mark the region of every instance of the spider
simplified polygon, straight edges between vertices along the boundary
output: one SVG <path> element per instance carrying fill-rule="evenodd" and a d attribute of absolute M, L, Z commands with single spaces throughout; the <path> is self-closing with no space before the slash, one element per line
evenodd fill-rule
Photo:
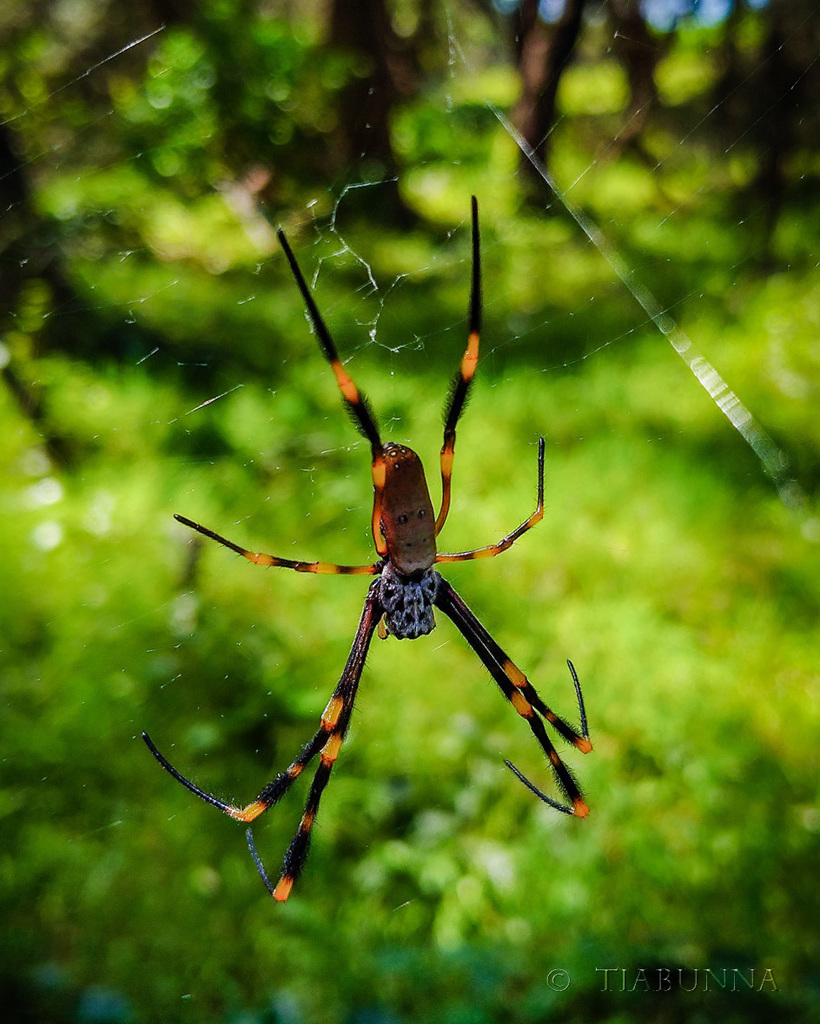
<path fill-rule="evenodd" d="M 375 631 L 383 638 L 414 639 L 431 632 L 435 626 L 433 606 L 445 613 L 455 624 L 519 715 L 526 720 L 549 762 L 566 804 L 543 793 L 508 760 L 504 763 L 537 797 L 560 812 L 585 818 L 589 809 L 570 771 L 564 765 L 546 731 L 545 720 L 567 741 L 585 754 L 592 749 L 580 684 L 572 662 L 568 662 L 580 713 L 580 732 L 552 711 L 451 586 L 432 566 L 495 556 L 505 551 L 543 518 L 544 438 L 539 440 L 537 505 L 532 515 L 499 542 L 464 552 L 439 553 L 435 542 L 449 514 L 456 426 L 463 410 L 477 364 L 482 308 L 478 204 L 472 197 L 472 269 L 468 342 L 445 407 L 444 440 L 440 455 L 442 502 L 435 517 L 421 461 L 415 452 L 401 444 L 382 442 L 370 405 L 342 365 L 338 352 L 282 229 L 277 235 L 305 304 L 314 331 L 358 430 L 370 442 L 373 491 L 372 531 L 379 560 L 373 564 L 355 565 L 298 561 L 250 551 L 181 515 L 174 516 L 180 523 L 234 551 L 256 565 L 282 567 L 305 573 L 373 576 L 347 662 L 314 735 L 291 765 L 266 785 L 253 802 L 241 807 L 229 804 L 195 786 L 163 756 L 146 733 L 141 736 L 160 765 L 188 790 L 233 818 L 249 825 L 246 836 L 251 855 L 268 892 L 278 901 L 286 901 L 304 866 L 320 800 L 345 737 L 369 646 Z M 317 754 L 319 759 L 299 828 L 288 847 L 277 883 L 272 884 L 256 847 L 250 824 L 277 803 Z"/>

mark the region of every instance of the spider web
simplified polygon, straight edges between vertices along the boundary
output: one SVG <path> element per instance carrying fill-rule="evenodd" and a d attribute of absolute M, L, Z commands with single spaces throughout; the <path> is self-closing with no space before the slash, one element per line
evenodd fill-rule
<path fill-rule="evenodd" d="M 715 358 L 673 318 L 674 306 L 691 301 L 692 295 L 680 295 L 668 306 L 659 301 L 599 223 L 574 204 L 573 191 L 598 160 L 593 161 L 566 189 L 560 186 L 494 100 L 486 99 L 485 104 L 544 181 L 544 205 L 556 199 L 607 262 L 623 288 L 631 294 L 662 337 L 666 339 L 688 367 L 694 378 L 757 456 L 762 470 L 774 481 L 785 503 L 805 507 L 805 496 L 799 482 L 792 476 L 788 451 L 774 443 L 753 403 L 729 385 Z M 434 342 L 430 337 L 411 335 L 409 340 L 382 329 L 382 321 L 394 295 L 411 275 L 422 275 L 440 268 L 423 264 L 386 279 L 340 225 L 349 195 L 357 190 L 377 190 L 388 182 L 373 181 L 340 185 L 329 216 L 312 222 L 321 254 L 307 270 L 314 287 L 330 266 L 330 274 L 346 258 L 361 269 L 360 296 L 366 296 L 369 312 L 358 318 L 364 343 L 380 346 L 395 354 L 407 347 L 421 348 Z M 32 116 L 83 81 L 102 75 L 132 50 L 155 44 L 165 29 L 159 25 L 81 70 L 36 103 L 5 118 L 3 125 Z M 224 186 L 225 201 L 256 244 L 261 261 L 276 257 L 275 236 L 254 204 L 252 192 L 243 182 Z M 445 96 L 445 105 L 456 108 L 452 97 L 477 70 L 452 17 L 449 32 L 451 96 Z M 181 282 L 172 280 L 159 291 L 146 290 L 127 301 L 121 318 L 124 325 L 139 325 L 142 309 L 167 289 L 173 291 Z M 682 127 L 677 147 L 686 148 L 732 98 L 730 93 L 695 122 Z M 618 337 L 599 338 L 581 358 L 588 361 L 612 345 L 622 345 L 647 322 L 637 319 Z M 217 401 L 230 400 L 244 385 L 240 380 L 179 413 L 183 418 L 204 412 Z M 768 97 L 768 104 L 725 145 L 724 154 L 728 155 L 783 96 Z M 26 158 L 25 165 L 60 168 L 62 147 L 59 142 L 49 150 Z M 814 70 L 819 58 L 815 56 L 793 74 L 792 80 L 783 84 L 784 94 L 791 91 Z M 733 89 L 733 93 L 755 89 L 756 73 L 772 58 L 770 54 Z M 484 359 L 497 349 L 516 346 L 516 334 L 507 339 L 489 341 L 484 350 Z M 657 221 L 660 228 L 675 220 L 687 206 L 686 198 Z M 702 18 L 718 20 L 725 14 L 726 5 L 703 5 Z M 140 355 L 135 361 L 139 365 L 164 355 L 161 344 Z M 655 4 L 656 23 L 663 24 L 674 5 Z M 108 257 L 126 262 L 132 252 L 112 250 Z M 310 221 L 314 215 L 309 205 L 296 220 Z M 618 145 L 616 136 L 601 146 L 602 154 Z M 97 212 L 102 218 L 112 211 L 102 202 Z M 462 327 L 455 320 L 446 330 L 456 334 Z M 75 310 L 61 310 L 59 316 L 71 316 Z M 539 369 L 549 372 L 552 366 L 547 362 Z M 599 301 L 593 295 L 581 305 Z M 108 306 L 107 311 L 117 316 L 116 307 Z M 657 170 L 671 155 L 656 163 Z M 812 11 L 806 15 L 806 22 L 817 13 Z M 258 296 L 249 293 L 248 303 Z M 87 132 L 100 126 L 87 125 Z M 304 258 L 310 264 L 310 252 Z"/>

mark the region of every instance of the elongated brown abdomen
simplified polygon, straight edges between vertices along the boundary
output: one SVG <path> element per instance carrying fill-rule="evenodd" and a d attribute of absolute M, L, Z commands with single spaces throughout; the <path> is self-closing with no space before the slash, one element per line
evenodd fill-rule
<path fill-rule="evenodd" d="M 386 473 L 381 516 L 381 524 L 391 562 L 400 573 L 411 576 L 421 573 L 432 566 L 436 557 L 435 517 L 422 464 L 415 452 L 401 444 L 387 443 L 384 447 Z"/>

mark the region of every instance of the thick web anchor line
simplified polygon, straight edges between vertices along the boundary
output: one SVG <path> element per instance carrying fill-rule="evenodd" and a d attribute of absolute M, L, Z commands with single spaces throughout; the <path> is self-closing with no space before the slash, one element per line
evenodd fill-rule
<path fill-rule="evenodd" d="M 561 190 L 546 167 L 526 140 L 500 109 L 487 105 L 545 183 L 603 257 L 720 410 L 757 456 L 765 472 L 773 481 L 784 504 L 798 508 L 806 506 L 806 497 L 797 480 L 791 476 L 789 462 L 785 453 L 766 432 L 749 409 L 729 386 L 721 374 L 695 347 L 692 341 L 646 286 L 635 280 L 622 256 L 606 236 Z"/>

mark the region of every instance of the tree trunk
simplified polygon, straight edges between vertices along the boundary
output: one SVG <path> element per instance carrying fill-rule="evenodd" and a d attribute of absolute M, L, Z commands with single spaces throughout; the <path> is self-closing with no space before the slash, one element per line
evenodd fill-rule
<path fill-rule="evenodd" d="M 391 144 L 390 121 L 394 107 L 415 92 L 418 76 L 414 51 L 396 35 L 384 0 L 332 0 L 330 15 L 330 43 L 353 54 L 359 61 L 360 73 L 344 90 L 338 108 L 339 123 L 335 135 L 335 158 L 339 166 L 349 168 L 356 181 L 385 181 L 376 201 L 378 211 L 375 216 L 393 223 L 407 223 L 410 215 L 400 198 L 397 186 L 398 169 Z M 372 212 L 375 195 L 368 190 L 365 207 Z"/>
<path fill-rule="evenodd" d="M 514 122 L 537 158 L 546 164 L 549 150 L 548 142 L 555 120 L 556 95 L 561 75 L 570 60 L 580 32 L 585 0 L 566 0 L 562 15 L 555 25 L 549 27 L 538 16 L 538 0 L 524 0 L 521 7 L 517 43 L 520 73 L 522 81 L 522 95 L 513 115 Z M 541 180 L 528 159 L 522 158 L 522 170 L 529 179 Z"/>

